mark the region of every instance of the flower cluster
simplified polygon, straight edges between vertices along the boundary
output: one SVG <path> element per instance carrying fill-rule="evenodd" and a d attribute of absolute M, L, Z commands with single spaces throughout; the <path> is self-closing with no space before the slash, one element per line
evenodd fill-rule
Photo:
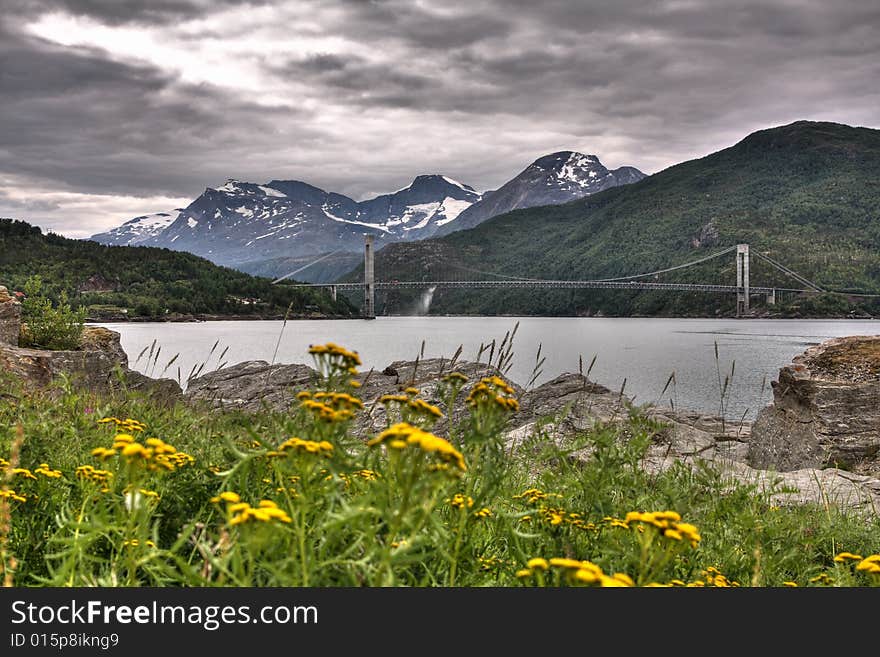
<path fill-rule="evenodd" d="M 98 420 L 98 424 L 107 424 L 111 423 L 115 424 L 117 430 L 128 433 L 142 432 L 146 429 L 146 425 L 140 421 L 130 418 L 126 418 L 121 420 L 115 417 L 106 417 Z"/>
<path fill-rule="evenodd" d="M 138 443 L 131 434 L 117 434 L 111 449 L 103 448 L 97 448 L 92 451 L 92 455 L 102 460 L 106 460 L 117 454 L 125 458 L 127 462 L 139 464 L 151 471 L 165 470 L 170 471 L 192 464 L 195 460 L 190 455 L 179 451 L 173 446 L 157 438 L 147 438 L 144 444 Z"/>
<path fill-rule="evenodd" d="M 454 508 L 461 509 L 470 508 L 474 506 L 474 501 L 472 497 L 457 492 L 452 498 L 446 501 Z"/>
<path fill-rule="evenodd" d="M 386 405 L 396 403 L 405 406 L 419 414 L 431 418 L 438 419 L 444 417 L 440 408 L 416 397 L 420 392 L 417 388 L 411 387 L 406 387 L 403 394 L 388 394 L 382 395 L 379 399 L 379 403 Z"/>
<path fill-rule="evenodd" d="M 27 499 L 26 496 L 22 495 L 11 489 L 0 489 L 0 498 L 4 498 L 9 499 L 20 502 L 26 502 Z"/>
<path fill-rule="evenodd" d="M 698 529 L 692 524 L 680 522 L 682 517 L 675 511 L 662 511 L 649 513 L 635 512 L 628 513 L 624 521 L 626 525 L 633 526 L 639 523 L 643 526 L 655 528 L 663 537 L 676 541 L 688 541 L 692 547 L 696 548 L 701 539 Z"/>
<path fill-rule="evenodd" d="M 354 416 L 354 412 L 349 409 L 336 410 L 331 405 L 311 399 L 304 399 L 302 402 L 303 407 L 316 415 L 319 420 L 330 423 L 343 422 L 349 420 Z"/>
<path fill-rule="evenodd" d="M 123 541 L 123 547 L 138 547 L 142 544 L 139 539 L 131 539 Z M 157 548 L 156 544 L 151 540 L 144 540 L 143 545 L 150 548 Z"/>
<path fill-rule="evenodd" d="M 280 509 L 274 501 L 264 499 L 259 502 L 256 508 L 246 502 L 242 502 L 240 497 L 237 493 L 230 491 L 225 491 L 210 499 L 212 503 L 226 502 L 226 509 L 229 525 L 233 526 L 254 521 L 266 523 L 276 521 L 284 523 L 291 523 L 292 519 L 284 510 Z"/>
<path fill-rule="evenodd" d="M 702 571 L 705 581 L 705 586 L 720 588 L 733 588 L 741 586 L 737 581 L 731 580 L 724 575 L 717 568 L 709 566 Z M 699 580 L 686 585 L 692 587 L 698 587 L 703 585 Z"/>
<path fill-rule="evenodd" d="M 524 500 L 530 504 L 536 504 L 536 503 L 547 499 L 551 497 L 558 498 L 563 497 L 559 494 L 555 493 L 548 493 L 536 488 L 530 488 L 517 495 L 513 495 L 513 499 L 520 499 Z"/>
<path fill-rule="evenodd" d="M 92 456 L 104 461 L 116 456 L 122 456 L 129 464 L 139 464 L 151 471 L 172 471 L 194 463 L 194 459 L 191 455 L 178 451 L 174 446 L 154 437 L 148 438 L 141 444 L 131 433 L 116 433 L 111 448 L 99 447 L 91 451 Z M 146 426 L 136 420 L 128 419 L 121 421 L 115 418 L 105 418 L 98 421 L 102 423 L 114 422 L 120 427 L 124 425 L 134 432 L 142 432 Z"/>
<path fill-rule="evenodd" d="M 597 565 L 589 561 L 585 561 L 568 558 L 552 558 L 548 560 L 538 557 L 529 560 L 526 568 L 517 571 L 516 576 L 522 579 L 531 578 L 537 574 L 542 574 L 554 568 L 560 575 L 562 579 L 571 584 L 591 585 L 603 587 L 634 587 L 634 581 L 627 575 L 623 573 L 616 573 L 609 576 Z"/>
<path fill-rule="evenodd" d="M 866 557 L 856 554 L 848 552 L 842 552 L 835 556 L 834 561 L 838 563 L 845 563 L 847 562 L 856 563 L 855 570 L 871 575 L 880 575 L 880 554 L 873 554 Z"/>
<path fill-rule="evenodd" d="M 467 403 L 472 407 L 477 407 L 487 404 L 494 404 L 505 410 L 514 411 L 519 410 L 519 402 L 514 398 L 515 392 L 514 388 L 501 378 L 497 376 L 484 378 L 473 387 L 467 399 Z"/>
<path fill-rule="evenodd" d="M 352 375 L 357 375 L 357 367 L 362 364 L 361 360 L 357 352 L 349 350 L 334 343 L 329 342 L 323 345 L 311 345 L 309 348 L 309 353 L 314 356 L 320 367 L 328 375 L 337 372 L 345 372 Z"/>
<path fill-rule="evenodd" d="M 37 474 L 39 474 L 48 478 L 62 478 L 62 472 L 51 468 L 45 463 L 41 463 L 38 468 L 33 471 Z"/>
<path fill-rule="evenodd" d="M 365 408 L 362 400 L 347 393 L 321 391 L 314 393 L 313 398 L 324 403 L 329 406 L 337 410 L 341 409 L 352 410 Z"/>
<path fill-rule="evenodd" d="M 269 451 L 267 455 L 273 457 L 281 457 L 298 452 L 302 453 L 320 455 L 328 457 L 332 455 L 334 447 L 329 441 L 318 441 L 305 440 L 297 437 L 293 437 L 283 442 L 276 450 Z"/>
<path fill-rule="evenodd" d="M 114 476 L 112 472 L 105 470 L 97 469 L 90 465 L 83 465 L 76 468 L 75 475 L 79 478 L 106 486 Z"/>
<path fill-rule="evenodd" d="M 443 462 L 454 466 L 460 471 L 465 471 L 467 468 L 462 454 L 446 440 L 407 423 L 399 423 L 390 427 L 367 442 L 368 446 L 384 444 L 390 449 L 401 450 L 409 447 L 413 447 L 430 454 L 434 454 Z"/>

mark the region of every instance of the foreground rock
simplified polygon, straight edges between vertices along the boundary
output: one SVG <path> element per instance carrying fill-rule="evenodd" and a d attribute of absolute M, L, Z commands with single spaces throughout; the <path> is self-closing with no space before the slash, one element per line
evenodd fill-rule
<path fill-rule="evenodd" d="M 756 468 L 749 459 L 763 448 L 753 445 L 758 426 L 726 422 L 711 416 L 659 408 L 638 409 L 652 422 L 652 441 L 640 465 L 648 472 L 661 472 L 679 463 L 693 468 L 708 463 L 729 481 L 752 485 L 769 495 L 774 504 L 833 504 L 847 509 L 876 513 L 880 510 L 880 479 L 832 468 L 819 469 L 819 463 L 789 468 L 784 472 Z M 634 409 L 629 399 L 577 374 L 564 374 L 528 392 L 516 387 L 521 409 L 511 417 L 506 439 L 512 452 L 533 440 L 550 440 L 565 447 L 575 435 L 609 424 L 624 427 Z M 359 416 L 357 431 L 364 435 L 386 427 L 385 407 L 377 402 L 382 395 L 398 393 L 408 387 L 418 388 L 420 397 L 437 406 L 457 423 L 466 413 L 464 401 L 471 387 L 481 378 L 500 373 L 483 363 L 465 362 L 451 363 L 440 358 L 420 362 L 396 361 L 383 370 L 358 375 L 360 397 L 365 401 L 365 409 Z M 294 404 L 296 392 L 313 387 L 318 373 L 306 365 L 271 365 L 262 361 L 250 361 L 193 379 L 185 396 L 188 402 L 229 409 L 286 411 Z M 469 380 L 450 410 L 441 392 L 441 378 L 453 370 L 465 374 Z M 585 448 L 571 457 L 582 460 L 591 459 L 591 451 Z M 448 426 L 446 417 L 434 428 L 442 435 Z"/>
<path fill-rule="evenodd" d="M 755 423 L 747 462 L 754 467 L 787 471 L 809 468 L 839 467 L 865 475 L 880 476 L 880 336 L 858 336 L 830 340 L 809 349 L 780 370 L 778 381 L 773 382 L 774 402 L 760 413 Z"/>
<path fill-rule="evenodd" d="M 14 377 L 27 389 L 47 388 L 61 376 L 67 377 L 76 387 L 99 393 L 106 393 L 122 389 L 149 393 L 159 401 L 172 402 L 180 398 L 181 390 L 177 383 L 168 379 L 152 379 L 128 368 L 128 359 L 121 346 L 119 334 L 104 328 L 86 326 L 83 332 L 81 349 L 77 350 L 54 351 L 25 348 L 0 344 L 0 373 Z"/>
<path fill-rule="evenodd" d="M 9 294 L 6 287 L 0 285 L 0 345 L 17 346 L 19 338 L 21 318 L 21 307 L 17 300 Z"/>
<path fill-rule="evenodd" d="M 753 468 L 747 462 L 755 428 L 746 424 L 725 422 L 718 418 L 695 413 L 656 408 L 646 408 L 641 411 L 660 426 L 652 434 L 652 440 L 640 465 L 648 473 L 660 473 L 678 464 L 695 468 L 708 463 L 728 482 L 749 485 L 768 495 L 770 502 L 779 505 L 816 504 L 825 507 L 830 505 L 869 515 L 880 515 L 880 479 L 833 468 L 822 469 L 806 468 L 783 472 Z M 522 410 L 513 419 L 515 427 L 506 434 L 512 449 L 531 439 L 550 439 L 563 448 L 576 433 L 598 427 L 624 423 L 632 408 L 628 399 L 574 374 L 565 374 L 523 395 L 521 399 Z M 591 458 L 591 449 L 584 449 L 570 456 L 585 461 Z"/>
<path fill-rule="evenodd" d="M 303 364 L 271 365 L 264 361 L 247 361 L 224 369 L 208 373 L 190 382 L 185 397 L 188 402 L 207 404 L 215 408 L 237 409 L 249 411 L 269 410 L 285 411 L 291 408 L 297 392 L 313 388 L 318 376 L 317 370 Z M 397 394 L 409 387 L 418 389 L 420 398 L 442 409 L 445 416 L 436 426 L 438 433 L 445 430 L 450 413 L 440 388 L 442 377 L 454 370 L 468 376 L 468 382 L 457 397 L 451 414 L 454 421 L 459 421 L 465 413 L 465 400 L 470 390 L 482 377 L 500 374 L 496 369 L 485 364 L 463 361 L 452 363 L 447 359 L 429 359 L 422 361 L 396 361 L 383 370 L 361 373 L 354 377 L 361 385 L 357 395 L 365 401 L 365 411 L 358 414 L 358 431 L 363 434 L 383 429 L 387 422 L 384 406 L 377 401 L 385 394 Z M 523 391 L 513 384 L 519 395 Z"/>

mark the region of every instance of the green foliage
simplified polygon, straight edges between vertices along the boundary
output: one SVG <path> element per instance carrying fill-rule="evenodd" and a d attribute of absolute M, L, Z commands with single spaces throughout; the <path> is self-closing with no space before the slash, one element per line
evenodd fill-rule
<path fill-rule="evenodd" d="M 830 290 L 880 292 L 880 131 L 825 123 L 800 122 L 752 134 L 731 148 L 669 168 L 635 184 L 614 188 L 568 204 L 520 210 L 493 218 L 474 229 L 453 233 L 441 239 L 390 245 L 378 252 L 376 268 L 386 280 L 441 280 L 449 278 L 489 278 L 479 272 L 492 272 L 503 276 L 548 279 L 602 279 L 653 271 L 688 262 L 738 243 L 749 243 L 753 250 L 762 252 Z M 730 315 L 736 310 L 732 295 L 598 290 L 438 290 L 434 296 L 431 313 L 587 315 Z M 840 296 L 835 303 L 805 304 L 805 298 L 786 297 L 768 312 L 789 314 L 844 315 L 850 312 L 879 314 L 880 302 Z M 735 261 L 732 255 L 659 277 L 660 282 L 735 284 Z M 799 284 L 752 257 L 752 284 L 800 289 Z M 376 302 L 391 312 L 405 312 L 416 296 L 394 292 Z"/>
<path fill-rule="evenodd" d="M 25 394 L 10 381 L 0 383 L 6 404 L 0 405 L 0 465 L 8 473 L 0 502 L 0 566 L 14 585 L 93 586 L 420 586 L 615 585 L 628 584 L 780 586 L 786 584 L 856 586 L 880 584 L 870 561 L 834 560 L 844 550 L 866 556 L 880 552 L 878 520 L 825 507 L 779 505 L 784 492 L 736 484 L 711 468 L 676 467 L 648 474 L 639 464 L 661 427 L 633 409 L 629 417 L 562 440 L 541 428 L 514 450 L 504 442 L 504 416 L 516 405 L 504 400 L 503 386 L 489 381 L 484 395 L 469 395 L 471 414 L 450 426 L 448 443 L 431 433 L 436 417 L 411 390 L 384 402 L 394 425 L 365 442 L 353 432 L 353 414 L 365 412 L 354 399 L 348 362 L 326 368 L 311 392 L 291 399 L 291 411 L 245 414 L 156 405 L 134 394 L 107 400 L 76 392 L 64 381 L 47 394 Z M 464 393 L 461 381 L 447 380 L 437 392 L 442 407 Z M 320 364 L 329 364 L 330 350 L 315 355 Z"/>
<path fill-rule="evenodd" d="M 42 278 L 45 295 L 57 304 L 64 292 L 74 308 L 86 307 L 94 317 L 122 318 L 140 316 L 160 319 L 176 313 L 183 314 L 282 316 L 289 310 L 292 316 L 307 316 L 313 314 L 348 316 L 353 310 L 346 300 L 332 301 L 327 294 L 318 290 L 296 290 L 284 284 L 272 285 L 270 281 L 217 265 L 191 254 L 158 248 L 105 246 L 91 241 L 68 239 L 51 233 L 43 235 L 39 229 L 24 222 L 0 218 L 0 281 L 11 289 L 21 289 L 30 276 L 38 275 Z"/>
<path fill-rule="evenodd" d="M 68 301 L 66 292 L 61 292 L 57 305 L 53 305 L 51 300 L 43 295 L 43 282 L 39 275 L 29 277 L 24 285 L 25 299 L 22 304 L 22 318 L 23 322 L 20 339 L 21 346 L 43 349 L 58 350 L 74 350 L 79 347 L 86 313 L 84 308 L 73 310 Z"/>

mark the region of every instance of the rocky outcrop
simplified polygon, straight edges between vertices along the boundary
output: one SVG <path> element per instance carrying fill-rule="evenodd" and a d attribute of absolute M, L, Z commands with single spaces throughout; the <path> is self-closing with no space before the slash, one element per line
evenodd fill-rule
<path fill-rule="evenodd" d="M 598 427 L 617 424 L 622 427 L 635 410 L 646 417 L 652 440 L 640 465 L 646 472 L 660 473 L 678 463 L 695 468 L 708 463 L 730 482 L 750 485 L 767 494 L 773 503 L 834 505 L 868 513 L 880 513 L 880 479 L 833 468 L 800 467 L 781 472 L 753 467 L 749 462 L 756 427 L 696 413 L 649 407 L 636 410 L 628 398 L 576 374 L 564 374 L 528 392 L 515 385 L 521 409 L 512 415 L 505 438 L 512 453 L 537 441 L 549 440 L 564 448 L 571 444 L 572 437 Z M 402 361 L 393 363 L 383 370 L 360 374 L 355 377 L 361 384 L 358 394 L 365 402 L 365 410 L 358 414 L 357 431 L 364 435 L 386 427 L 385 407 L 377 402 L 380 397 L 412 387 L 419 389 L 419 397 L 437 406 L 457 424 L 467 412 L 465 402 L 469 390 L 482 377 L 500 373 L 483 363 L 459 362 L 453 365 L 441 358 L 418 362 Z M 192 381 L 186 394 L 187 401 L 214 407 L 256 411 L 264 408 L 285 411 L 294 403 L 296 393 L 313 385 L 318 373 L 306 365 L 271 365 L 262 361 L 251 361 L 213 372 Z M 453 370 L 465 374 L 469 379 L 450 410 L 441 388 L 441 377 Z M 592 457 L 592 449 L 586 448 L 569 455 L 584 462 Z M 434 428 L 443 436 L 449 422 L 445 416 Z"/>
<path fill-rule="evenodd" d="M 727 422 L 717 417 L 659 408 L 642 408 L 646 418 L 656 423 L 651 442 L 639 465 L 648 473 L 660 473 L 678 464 L 696 468 L 704 464 L 710 465 L 732 485 L 736 483 L 753 486 L 759 491 L 767 494 L 771 503 L 781 505 L 816 504 L 822 506 L 833 505 L 856 512 L 880 515 L 880 479 L 833 468 L 805 468 L 784 472 L 753 468 L 747 462 L 755 428 L 745 423 Z M 531 439 L 550 440 L 563 447 L 570 443 L 572 436 L 598 426 L 620 423 L 627 418 L 632 408 L 627 398 L 588 381 L 579 375 L 566 374 L 522 395 L 520 412 L 513 419 L 514 428 L 507 433 L 508 444 L 515 449 Z M 591 458 L 593 450 L 586 448 L 570 454 L 570 458 L 585 461 Z"/>
<path fill-rule="evenodd" d="M 774 402 L 760 413 L 755 423 L 747 462 L 754 467 L 788 471 L 806 468 L 840 467 L 860 474 L 880 476 L 880 351 L 880 336 L 858 336 L 830 340 L 809 349 L 780 370 L 778 381 L 773 382 Z"/>
<path fill-rule="evenodd" d="M 286 411 L 294 403 L 297 392 L 312 388 L 318 377 L 317 371 L 304 364 L 270 364 L 264 361 L 248 361 L 212 372 L 190 381 L 185 397 L 190 403 L 204 403 L 213 407 L 254 411 L 264 409 Z M 481 363 L 465 362 L 450 363 L 448 359 L 429 359 L 421 361 L 396 361 L 381 371 L 363 372 L 354 377 L 361 385 L 357 395 L 365 401 L 365 411 L 358 414 L 358 432 L 363 433 L 380 430 L 386 426 L 385 406 L 377 402 L 382 395 L 399 393 L 409 387 L 417 388 L 421 399 L 441 408 L 445 415 L 449 417 L 448 401 L 441 393 L 441 378 L 454 370 L 463 374 L 469 379 L 455 401 L 451 414 L 454 421 L 459 421 L 465 415 L 465 400 L 472 386 L 483 377 L 500 374 L 496 369 Z M 445 430 L 448 421 L 445 417 L 435 426 L 438 432 Z M 523 391 L 514 385 L 518 394 Z"/>
<path fill-rule="evenodd" d="M 9 294 L 6 286 L 0 286 L 0 345 L 17 346 L 19 338 L 21 321 L 21 307 L 17 300 Z"/>
<path fill-rule="evenodd" d="M 0 344 L 0 372 L 15 377 L 26 389 L 46 388 L 61 376 L 66 376 L 75 386 L 95 392 L 105 393 L 120 389 L 134 390 L 151 393 L 157 400 L 171 402 L 180 397 L 181 391 L 177 383 L 168 379 L 155 380 L 128 369 L 128 359 L 120 343 L 119 334 L 104 328 L 86 326 L 83 331 L 80 350 L 56 351 L 32 349 Z"/>

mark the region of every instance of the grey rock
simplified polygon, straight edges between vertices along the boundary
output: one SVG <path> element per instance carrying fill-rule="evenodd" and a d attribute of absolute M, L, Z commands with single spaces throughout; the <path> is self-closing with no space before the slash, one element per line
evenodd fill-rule
<path fill-rule="evenodd" d="M 773 382 L 774 400 L 772 405 L 762 410 L 754 424 L 748 457 L 749 464 L 758 468 L 773 468 L 781 471 L 839 466 L 866 475 L 880 474 L 880 379 L 877 373 L 880 362 L 880 336 L 858 336 L 833 339 L 811 348 L 780 370 L 778 381 Z"/>
<path fill-rule="evenodd" d="M 385 406 L 378 402 L 383 395 L 400 393 L 408 387 L 417 388 L 421 399 L 440 408 L 445 416 L 434 425 L 435 432 L 444 433 L 448 425 L 449 401 L 444 392 L 447 388 L 442 382 L 442 377 L 455 370 L 469 378 L 454 401 L 451 413 L 455 422 L 459 422 L 466 414 L 465 401 L 472 387 L 483 377 L 501 374 L 496 369 L 483 363 L 465 362 L 450 363 L 448 359 L 428 359 L 421 361 L 395 361 L 382 371 L 363 372 L 354 377 L 361 385 L 356 394 L 365 402 L 365 409 L 357 415 L 356 432 L 363 435 L 381 430 L 398 418 L 387 418 Z M 248 361 L 217 371 L 208 373 L 190 382 L 185 397 L 188 402 L 208 404 L 213 407 L 257 411 L 263 409 L 282 411 L 289 409 L 294 402 L 297 392 L 314 388 L 318 375 L 314 369 L 304 364 L 270 364 L 264 361 Z M 385 375 L 384 371 L 396 371 L 394 376 Z M 511 384 L 519 394 L 521 390 L 516 384 Z"/>
<path fill-rule="evenodd" d="M 279 364 L 271 365 L 265 361 L 247 361 L 203 375 L 190 381 L 184 398 L 190 402 L 203 403 L 219 408 L 232 408 L 250 411 L 256 411 L 267 408 L 274 410 L 287 410 L 295 398 L 296 392 L 307 389 L 317 380 L 317 372 L 309 366 L 300 364 Z"/>
<path fill-rule="evenodd" d="M 74 386 L 98 393 L 108 394 L 121 389 L 141 391 L 153 395 L 168 403 L 172 403 L 180 397 L 181 391 L 177 383 L 169 379 L 155 380 L 128 369 L 128 359 L 121 346 L 119 334 L 104 328 L 86 326 L 84 330 L 80 350 L 54 351 L 24 348 L 0 344 L 0 371 L 12 375 L 27 389 L 47 388 L 60 377 L 67 377 Z"/>
<path fill-rule="evenodd" d="M 10 297 L 3 298 L 0 294 L 0 345 L 18 346 L 21 321 L 21 307 L 19 303 Z"/>

